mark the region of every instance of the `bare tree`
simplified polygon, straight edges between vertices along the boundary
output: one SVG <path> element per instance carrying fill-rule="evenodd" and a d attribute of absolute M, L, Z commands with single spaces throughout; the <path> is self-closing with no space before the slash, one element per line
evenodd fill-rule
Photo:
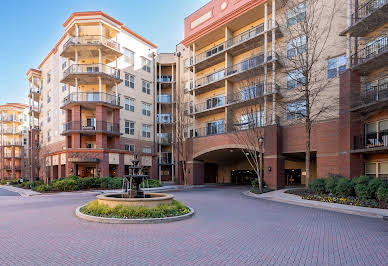
<path fill-rule="evenodd" d="M 289 102 L 283 102 L 280 106 L 286 111 L 288 120 L 293 120 L 299 123 L 304 123 L 305 133 L 305 143 L 306 187 L 310 186 L 311 142 L 311 134 L 312 124 L 317 121 L 327 119 L 335 116 L 336 110 L 338 110 L 338 92 L 333 93 L 330 89 L 330 84 L 333 80 L 327 78 L 326 71 L 326 61 L 330 51 L 334 46 L 333 39 L 339 34 L 333 31 L 333 21 L 338 11 L 337 6 L 339 1 L 333 0 L 324 1 L 320 0 L 307 0 L 303 1 L 295 0 L 284 1 L 286 11 L 282 23 L 281 29 L 286 37 L 286 46 L 280 50 L 286 54 L 279 54 L 283 64 L 287 82 L 283 91 L 288 96 Z"/>

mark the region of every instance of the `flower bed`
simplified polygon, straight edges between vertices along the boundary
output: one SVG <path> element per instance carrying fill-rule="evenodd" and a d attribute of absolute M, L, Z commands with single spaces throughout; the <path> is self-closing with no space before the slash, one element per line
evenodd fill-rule
<path fill-rule="evenodd" d="M 352 196 L 344 197 L 346 196 L 337 196 L 329 194 L 316 194 L 312 191 L 311 190 L 299 189 L 300 190 L 297 189 L 293 190 L 288 190 L 284 193 L 287 193 L 297 195 L 302 197 L 302 199 L 319 201 L 322 202 L 335 203 L 349 205 L 374 208 L 379 208 L 379 207 L 383 208 L 388 209 L 388 205 L 382 206 L 380 206 L 378 202 L 374 199 L 360 199 L 356 197 Z"/>
<path fill-rule="evenodd" d="M 168 205 L 164 204 L 158 206 L 154 208 L 149 208 L 141 206 L 135 207 L 130 207 L 122 205 L 117 206 L 113 208 L 103 204 L 99 204 L 97 200 L 95 200 L 90 202 L 79 210 L 84 214 L 99 217 L 109 218 L 132 219 L 158 218 L 162 218 L 179 216 L 190 213 L 190 209 L 182 203 L 178 201 L 174 200 L 172 204 Z"/>

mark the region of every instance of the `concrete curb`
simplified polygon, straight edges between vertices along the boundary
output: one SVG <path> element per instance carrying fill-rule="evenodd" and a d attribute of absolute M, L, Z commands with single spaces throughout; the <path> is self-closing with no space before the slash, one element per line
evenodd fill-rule
<path fill-rule="evenodd" d="M 194 209 L 188 206 L 186 206 L 190 209 L 190 213 L 178 216 L 173 217 L 159 218 L 135 219 L 127 219 L 113 218 L 99 217 L 87 215 L 80 212 L 80 210 L 84 205 L 79 207 L 78 207 L 75 212 L 76 216 L 82 219 L 92 222 L 104 223 L 115 224 L 150 224 L 167 223 L 179 221 L 184 220 L 190 218 L 195 214 Z"/>
<path fill-rule="evenodd" d="M 0 185 L 0 188 L 4 189 L 9 191 L 18 193 L 20 196 L 25 197 L 33 196 L 37 195 L 41 195 L 41 193 L 33 191 L 28 189 L 18 188 L 12 186 L 4 185 Z"/>
<path fill-rule="evenodd" d="M 289 199 L 285 199 L 277 197 L 264 197 L 253 193 L 249 191 L 244 191 L 246 192 L 242 192 L 245 196 L 253 198 L 274 201 L 289 204 L 301 206 L 322 209 L 342 213 L 367 217 L 383 219 L 388 219 L 382 212 L 386 211 L 382 209 L 362 207 L 333 203 L 329 203 L 310 200 L 304 200 L 298 196 L 300 199 L 295 200 Z M 361 210 L 358 208 L 364 208 Z"/>

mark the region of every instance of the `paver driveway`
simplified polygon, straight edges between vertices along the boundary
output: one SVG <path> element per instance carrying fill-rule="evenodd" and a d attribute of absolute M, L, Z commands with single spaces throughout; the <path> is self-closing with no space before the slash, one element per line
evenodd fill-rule
<path fill-rule="evenodd" d="M 250 198 L 242 195 L 243 187 L 223 187 L 221 188 L 206 188 L 174 193 L 178 199 L 193 207 L 196 211 L 196 215 L 188 220 L 168 224 L 146 225 L 127 225 L 99 224 L 78 219 L 73 213 L 76 207 L 95 197 L 91 194 L 76 193 L 27 197 L 0 197 L 0 265 L 60 265 L 67 264 L 114 265 L 131 264 L 184 265 L 240 265 L 253 264 L 340 265 L 388 265 L 388 223 L 378 219 L 368 218 Z"/>

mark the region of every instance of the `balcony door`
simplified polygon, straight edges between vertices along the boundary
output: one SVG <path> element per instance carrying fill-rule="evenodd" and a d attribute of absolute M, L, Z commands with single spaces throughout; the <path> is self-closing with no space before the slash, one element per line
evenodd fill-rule
<path fill-rule="evenodd" d="M 224 133 L 224 120 L 217 120 L 219 121 L 215 121 L 207 123 L 206 131 L 206 135 L 209 135 L 220 134 Z"/>

